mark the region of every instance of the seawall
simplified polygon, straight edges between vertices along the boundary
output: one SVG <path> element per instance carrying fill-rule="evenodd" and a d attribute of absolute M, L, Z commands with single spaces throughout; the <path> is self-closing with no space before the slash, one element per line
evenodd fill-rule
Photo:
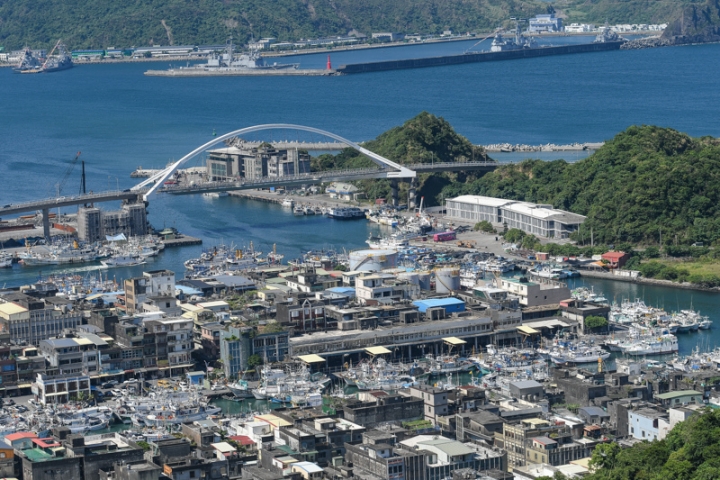
<path fill-rule="evenodd" d="M 587 270 L 580 270 L 581 277 L 594 278 L 633 283 L 659 286 L 690 290 L 706 291 L 707 292 L 720 293 L 720 288 L 715 288 L 705 287 L 701 285 L 686 282 L 684 283 L 674 282 L 670 280 L 665 280 L 642 277 L 633 278 L 614 275 L 610 273 Z"/>
<path fill-rule="evenodd" d="M 251 69 L 244 70 L 240 69 L 231 69 L 223 70 L 221 69 L 211 70 L 187 68 L 188 69 L 153 70 L 149 70 L 143 73 L 147 76 L 178 77 L 199 77 L 222 76 L 329 76 L 338 74 L 335 70 L 317 69 L 296 69 L 290 68 L 277 70 L 269 69 L 259 69 L 255 70 Z"/>
<path fill-rule="evenodd" d="M 623 42 L 607 42 L 605 43 L 596 43 L 533 48 L 512 51 L 468 53 L 457 55 L 400 60 L 396 60 L 343 65 L 338 68 L 337 72 L 343 74 L 353 74 L 402 69 L 420 68 L 453 65 L 482 62 L 523 59 L 557 55 L 600 52 L 604 51 L 619 50 Z"/>

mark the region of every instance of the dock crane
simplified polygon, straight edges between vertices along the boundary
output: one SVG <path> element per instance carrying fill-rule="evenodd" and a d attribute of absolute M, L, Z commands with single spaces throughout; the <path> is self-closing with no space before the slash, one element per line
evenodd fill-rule
<path fill-rule="evenodd" d="M 64 174 L 61 180 L 57 185 L 57 194 L 59 198 L 61 192 L 74 168 L 82 152 L 78 151 L 75 157 L 71 162 Z M 84 193 L 85 187 L 84 162 L 83 163 L 83 173 L 81 183 L 81 187 L 82 193 Z"/>

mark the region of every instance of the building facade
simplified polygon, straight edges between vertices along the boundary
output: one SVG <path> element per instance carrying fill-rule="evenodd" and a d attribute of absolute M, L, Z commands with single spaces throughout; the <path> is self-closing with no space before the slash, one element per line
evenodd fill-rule
<path fill-rule="evenodd" d="M 555 209 L 550 205 L 536 204 L 475 195 L 463 195 L 446 201 L 446 214 L 447 218 L 473 222 L 487 221 L 497 227 L 510 229 L 515 228 L 522 230 L 526 233 L 548 238 L 567 238 L 574 232 L 580 228 L 586 217 L 577 214 Z"/>

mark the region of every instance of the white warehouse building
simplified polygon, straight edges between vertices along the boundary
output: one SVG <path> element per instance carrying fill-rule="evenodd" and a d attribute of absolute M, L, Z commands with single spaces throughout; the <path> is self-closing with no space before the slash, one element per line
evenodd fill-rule
<path fill-rule="evenodd" d="M 548 238 L 568 238 L 571 233 L 577 230 L 587 217 L 556 209 L 550 205 L 536 204 L 483 196 L 469 195 L 464 195 L 455 198 L 446 200 L 446 218 L 469 222 L 479 222 L 485 220 L 498 227 L 506 225 L 508 229 L 515 228 L 522 230 L 526 233 Z"/>

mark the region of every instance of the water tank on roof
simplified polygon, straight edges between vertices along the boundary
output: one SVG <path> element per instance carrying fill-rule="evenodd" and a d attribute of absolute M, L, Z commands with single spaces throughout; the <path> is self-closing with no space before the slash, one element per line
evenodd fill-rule
<path fill-rule="evenodd" d="M 459 270 L 455 268 L 444 268 L 436 271 L 436 293 L 449 293 L 460 289 L 460 281 Z"/>
<path fill-rule="evenodd" d="M 397 250 L 382 250 L 368 249 L 353 251 L 349 255 L 350 270 L 357 271 L 379 271 L 385 269 L 397 267 Z"/>

